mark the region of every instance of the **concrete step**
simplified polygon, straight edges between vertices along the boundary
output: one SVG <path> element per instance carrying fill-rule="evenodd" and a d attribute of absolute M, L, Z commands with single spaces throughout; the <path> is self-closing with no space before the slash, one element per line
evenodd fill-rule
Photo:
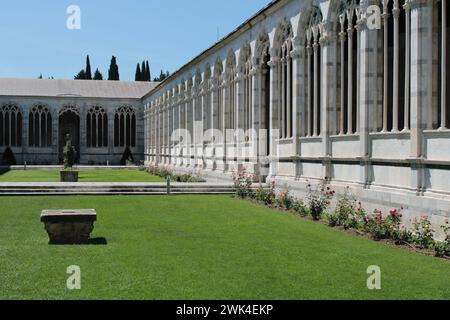
<path fill-rule="evenodd" d="M 94 187 L 83 187 L 77 188 L 73 187 L 67 188 L 62 187 L 58 188 L 37 187 L 29 188 L 24 187 L 20 188 L 14 187 L 8 188 L 2 187 L 0 190 L 0 196 L 15 195 L 87 195 L 85 194 L 100 195 L 163 195 L 167 194 L 167 189 L 158 187 L 149 187 L 143 188 L 139 187 L 135 188 L 130 187 L 128 188 L 123 188 L 114 187 L 116 188 Z M 192 187 L 190 188 L 171 188 L 171 194 L 233 194 L 235 189 L 225 187 L 205 188 Z"/>
<path fill-rule="evenodd" d="M 167 194 L 167 185 L 164 183 L 0 183 L 0 196 L 39 195 L 163 195 Z M 171 194 L 232 194 L 235 192 L 233 184 L 228 183 L 175 183 L 171 185 Z M 260 185 L 255 185 L 254 188 L 256 188 Z"/>

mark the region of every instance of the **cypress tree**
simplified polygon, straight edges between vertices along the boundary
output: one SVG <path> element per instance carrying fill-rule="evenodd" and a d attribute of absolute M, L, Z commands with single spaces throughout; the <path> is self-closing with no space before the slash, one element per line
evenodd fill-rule
<path fill-rule="evenodd" d="M 146 74 L 146 70 L 145 61 L 142 61 L 141 72 L 141 81 L 145 81 Z"/>
<path fill-rule="evenodd" d="M 142 75 L 140 67 L 140 65 L 138 62 L 137 65 L 135 75 L 135 81 L 141 81 Z"/>
<path fill-rule="evenodd" d="M 149 66 L 149 63 L 147 59 L 146 64 L 146 71 L 145 80 L 149 82 L 151 81 L 151 74 Z"/>
<path fill-rule="evenodd" d="M 117 63 L 116 57 L 114 56 L 112 56 L 108 74 L 108 80 L 116 81 L 120 81 L 119 70 Z"/>
<path fill-rule="evenodd" d="M 95 71 L 94 76 L 94 80 L 103 80 L 103 76 L 99 70 L 98 67 Z"/>
<path fill-rule="evenodd" d="M 86 79 L 88 80 L 92 80 L 92 77 L 91 68 L 89 55 L 87 55 L 86 62 L 86 67 L 85 71 Z"/>

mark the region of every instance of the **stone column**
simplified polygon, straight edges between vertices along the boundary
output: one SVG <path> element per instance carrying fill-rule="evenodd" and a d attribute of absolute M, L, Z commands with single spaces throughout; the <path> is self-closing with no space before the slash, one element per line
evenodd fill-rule
<path fill-rule="evenodd" d="M 340 79 L 341 83 L 340 94 L 340 99 L 339 132 L 340 135 L 344 135 L 346 134 L 344 126 L 345 120 L 345 103 L 346 105 L 345 96 L 345 80 L 346 82 L 345 73 L 345 42 L 346 38 L 345 25 L 345 15 L 342 15 L 338 18 L 340 19 L 341 31 L 339 34 L 340 44 L 340 56 L 341 62 Z"/>
<path fill-rule="evenodd" d="M 218 128 L 217 122 L 218 118 L 218 94 L 217 90 L 218 87 L 216 82 L 213 78 L 211 81 L 210 93 L 211 97 L 211 104 L 210 108 L 211 112 L 210 117 L 210 129 L 214 134 L 214 136 L 211 135 L 211 149 L 212 147 L 211 155 L 212 159 L 211 160 L 211 170 L 216 170 L 215 146 L 218 141 L 217 142 L 216 132 Z"/>
<path fill-rule="evenodd" d="M 199 116 L 200 120 L 198 126 L 197 134 L 197 138 L 196 157 L 197 155 L 196 166 L 200 169 L 204 169 L 205 165 L 204 159 L 205 153 L 205 145 L 203 137 L 204 137 L 204 128 L 206 127 L 205 118 L 205 114 L 206 96 L 207 92 L 202 88 L 198 99 L 199 105 L 199 110 L 200 115 Z M 200 151 L 200 154 L 197 153 Z"/>
<path fill-rule="evenodd" d="M 442 35 L 441 46 L 442 44 L 441 61 L 441 119 L 440 130 L 446 130 L 447 128 L 447 71 L 448 73 L 447 66 L 447 18 L 448 20 L 447 13 L 447 0 L 441 0 L 442 16 L 441 29 Z M 407 10 L 407 4 L 405 4 L 405 10 Z M 409 9 L 408 12 L 407 18 L 409 15 Z"/>
<path fill-rule="evenodd" d="M 148 138 L 148 148 L 149 160 L 147 161 L 151 162 L 152 161 L 153 145 L 153 140 L 152 142 L 153 134 L 153 125 L 152 120 L 153 122 L 152 104 L 150 102 L 148 105 L 148 118 L 147 122 Z"/>
<path fill-rule="evenodd" d="M 148 146 L 148 139 L 147 141 L 148 136 L 147 117 L 147 105 L 144 105 L 143 112 L 144 131 L 143 133 L 144 141 L 143 143 L 144 147 L 144 163 L 147 162 Z"/>
<path fill-rule="evenodd" d="M 359 38 L 357 52 L 359 59 L 359 75 L 357 80 L 359 84 L 358 91 L 359 91 L 357 105 L 359 106 L 357 116 L 359 139 L 360 144 L 357 158 L 360 164 L 360 175 L 358 183 L 364 188 L 368 188 L 371 183 L 371 163 L 370 159 L 371 153 L 370 136 L 371 128 L 376 119 L 375 120 L 373 109 L 377 106 L 378 92 L 373 88 L 377 88 L 378 76 L 377 72 L 378 66 L 377 56 L 378 52 L 377 48 L 378 30 L 368 30 L 366 23 L 358 13 L 357 30 Z"/>
<path fill-rule="evenodd" d="M 154 163 L 157 164 L 158 164 L 158 132 L 159 131 L 158 124 L 158 111 L 156 102 L 155 102 L 153 110 L 153 155 Z"/>
<path fill-rule="evenodd" d="M 161 143 L 161 149 L 160 147 L 161 153 L 161 163 L 164 164 L 166 163 L 166 136 L 165 132 L 166 128 L 166 105 L 164 101 L 164 99 L 161 105 L 161 121 L 160 125 Z"/>
<path fill-rule="evenodd" d="M 320 28 L 315 32 L 320 32 L 320 44 L 316 50 L 320 50 L 321 54 L 320 68 L 317 66 L 317 72 L 321 73 L 320 83 L 316 84 L 321 87 L 321 92 L 316 92 L 317 98 L 320 94 L 320 111 L 321 118 L 319 119 L 321 128 L 322 148 L 322 177 L 328 181 L 331 179 L 331 172 L 332 168 L 331 157 L 331 143 L 330 138 L 332 126 L 331 124 L 332 120 L 336 118 L 335 109 L 336 97 L 333 82 L 336 80 L 333 75 L 337 73 L 333 63 L 336 58 L 336 39 L 331 36 L 327 31 L 325 23 L 321 23 L 317 28 Z M 318 134 L 318 130 L 316 128 L 316 137 Z"/>
<path fill-rule="evenodd" d="M 308 75 L 307 88 L 307 135 L 308 137 L 312 136 L 313 129 L 311 125 L 312 119 L 312 110 L 311 99 L 312 85 L 311 64 L 312 42 L 312 30 L 308 29 L 306 33 L 307 37 L 307 45 L 306 49 L 307 53 L 307 73 Z"/>
<path fill-rule="evenodd" d="M 389 80 L 387 75 L 389 74 L 389 55 L 388 57 L 389 49 L 388 41 L 389 33 L 389 27 L 388 25 L 389 21 L 389 17 L 388 6 L 389 0 L 383 0 L 383 16 L 382 14 L 383 22 L 383 30 L 384 34 L 383 49 L 383 59 L 384 63 L 383 70 L 383 126 L 382 132 L 388 132 L 388 104 Z"/>
<path fill-rule="evenodd" d="M 410 157 L 411 167 L 411 188 L 416 191 L 417 195 L 423 195 L 426 188 L 424 161 L 423 131 L 427 126 L 427 115 L 429 118 L 429 110 L 433 102 L 433 81 L 432 77 L 433 65 L 433 45 L 432 41 L 433 27 L 433 6 L 432 1 L 426 0 L 414 0 L 410 2 L 411 4 L 411 73 L 413 76 L 411 79 L 411 153 Z"/>
<path fill-rule="evenodd" d="M 192 139 L 190 148 L 193 159 L 191 158 L 189 162 L 190 164 L 191 165 L 195 167 L 196 163 L 196 156 L 197 134 L 196 122 L 197 102 L 197 93 L 192 88 L 191 103 L 191 113 L 187 115 L 189 117 L 192 124 L 190 130 L 191 128 L 191 137 Z"/>
<path fill-rule="evenodd" d="M 287 97 L 285 102 L 286 108 L 286 120 L 287 126 L 285 129 L 286 135 L 285 133 L 286 138 L 290 138 L 293 136 L 292 133 L 292 121 L 293 113 L 292 98 L 292 88 L 293 84 L 291 82 L 293 78 L 289 75 L 293 74 L 292 71 L 292 63 L 291 52 L 287 52 L 286 63 L 287 66 L 286 69 L 287 76 L 286 74 L 287 82 L 286 84 L 287 88 L 286 97 Z"/>
<path fill-rule="evenodd" d="M 348 75 L 347 73 L 348 79 L 348 86 L 347 116 L 348 114 L 347 121 L 347 134 L 353 134 L 353 58 L 354 60 L 353 53 L 353 32 L 354 34 L 353 25 L 353 14 L 354 16 L 353 10 L 348 10 L 347 13 L 348 31 L 347 29 L 348 37 Z M 354 79 L 357 81 L 359 79 Z"/>
<path fill-rule="evenodd" d="M 167 162 L 169 165 L 172 164 L 172 145 L 171 136 L 173 125 L 173 108 L 172 99 L 171 99 L 168 107 L 167 114 L 168 112 L 167 121 L 167 158 L 168 156 Z"/>
<path fill-rule="evenodd" d="M 279 124 L 279 120 L 278 116 L 279 112 L 278 94 L 277 94 L 279 87 L 279 78 L 277 75 L 277 67 L 280 61 L 277 57 L 275 52 L 271 49 L 271 60 L 268 64 L 270 68 L 270 77 L 271 81 L 270 88 L 270 122 L 269 126 L 270 130 L 269 134 L 268 139 L 270 139 L 270 148 L 269 152 L 270 156 L 270 162 L 269 177 L 274 177 L 277 175 L 278 161 L 278 140 L 280 137 L 280 131 L 277 127 L 277 121 Z"/>
<path fill-rule="evenodd" d="M 222 144 L 222 152 L 221 157 L 222 165 L 222 169 L 224 172 L 227 170 L 226 163 L 226 145 L 227 141 L 226 132 L 227 116 L 228 96 L 227 94 L 228 90 L 225 82 L 222 82 L 222 84 L 219 84 L 219 89 L 220 87 L 222 97 L 221 102 L 221 118 L 220 123 L 221 121 L 222 136 L 222 140 L 220 141 Z"/>
<path fill-rule="evenodd" d="M 292 89 L 291 93 L 292 99 L 292 121 L 291 134 L 293 138 L 293 145 L 292 154 L 297 156 L 298 144 L 298 138 L 300 135 L 299 125 L 301 120 L 301 114 L 300 95 L 301 87 L 300 83 L 301 63 L 301 50 L 297 47 L 292 51 L 290 55 L 290 59 L 292 59 L 292 74 L 293 74 L 291 87 Z"/>
<path fill-rule="evenodd" d="M 157 102 L 155 101 L 153 102 L 152 113 L 152 123 L 153 131 L 152 129 L 153 134 L 152 143 L 153 163 L 156 164 L 157 164 L 157 143 L 158 145 L 157 137 L 157 133 L 158 129 L 157 124 Z"/>
<path fill-rule="evenodd" d="M 159 166 L 160 162 L 161 148 L 161 120 L 160 101 L 158 101 L 156 109 L 156 120 L 155 118 L 156 124 L 156 153 L 155 151 L 156 157 L 156 162 Z"/>
<path fill-rule="evenodd" d="M 313 64 L 314 72 L 315 78 L 314 76 L 313 93 L 314 98 L 313 109 L 313 136 L 315 137 L 319 136 L 318 124 L 319 118 L 318 120 L 319 114 L 319 91 L 320 87 L 318 75 L 321 75 L 321 72 L 319 64 L 319 52 L 320 48 L 319 41 L 319 29 L 317 25 L 312 27 L 313 35 Z"/>
<path fill-rule="evenodd" d="M 357 16 L 357 20 L 355 28 L 356 29 L 357 39 L 357 47 L 358 45 L 357 51 L 356 64 L 357 62 L 356 78 L 357 76 L 356 83 L 356 124 L 355 132 L 359 134 L 360 128 L 360 117 L 359 119 L 360 113 L 360 106 L 361 80 L 362 76 L 361 69 L 361 50 L 361 31 L 363 27 L 363 23 L 361 20 L 361 15 L 359 11 L 357 10 L 356 12 Z"/>
<path fill-rule="evenodd" d="M 184 152 L 183 157 L 184 155 L 184 165 L 187 167 L 191 166 L 190 165 L 191 146 L 193 141 L 193 133 L 189 125 L 190 121 L 189 119 L 193 116 L 191 110 L 192 112 L 191 104 L 192 106 L 191 96 L 191 92 L 188 87 L 186 87 L 185 106 L 184 119 L 187 136 L 188 139 L 186 139 L 184 145 L 185 145 Z"/>
<path fill-rule="evenodd" d="M 231 119 L 231 87 L 233 84 L 231 79 L 227 79 L 224 84 L 224 97 L 223 114 L 224 118 L 223 123 L 223 131 L 224 129 L 223 138 L 223 172 L 227 172 L 229 167 L 228 158 L 228 147 L 229 141 L 231 137 L 229 137 L 229 131 L 231 127 L 232 120 Z"/>
<path fill-rule="evenodd" d="M 250 132 L 249 142 L 250 140 L 249 158 L 252 165 L 254 174 L 256 175 L 260 175 L 260 150 L 259 146 L 261 125 L 262 109 L 261 97 L 262 97 L 261 83 L 262 75 L 262 70 L 260 66 L 252 68 L 249 75 L 251 78 L 251 82 L 252 86 L 250 89 L 251 98 L 250 113 L 248 116 L 250 117 L 251 121 L 249 129 L 251 133 Z M 253 61 L 254 66 L 256 61 Z"/>
<path fill-rule="evenodd" d="M 393 14 L 394 22 L 394 55 L 393 66 L 394 70 L 393 77 L 393 117 L 392 132 L 399 132 L 398 126 L 399 114 L 399 45 L 399 19 L 400 13 L 399 4 L 399 0 L 394 0 Z"/>
<path fill-rule="evenodd" d="M 411 65 L 410 67 L 411 61 L 410 57 L 411 47 L 410 49 L 411 43 L 411 26 L 410 13 L 411 7 L 409 2 L 406 2 L 403 7 L 405 11 L 406 27 L 406 40 L 405 44 L 406 48 L 405 57 L 405 95 L 404 118 L 404 127 L 403 131 L 408 132 L 410 129 L 409 123 L 410 113 L 410 85 L 411 81 L 410 77 L 411 75 L 410 71 Z M 446 26 L 442 29 L 446 30 Z M 441 2 L 446 3 L 446 0 Z M 441 101 L 445 101 L 445 99 Z M 445 23 L 442 24 L 446 25 Z"/>

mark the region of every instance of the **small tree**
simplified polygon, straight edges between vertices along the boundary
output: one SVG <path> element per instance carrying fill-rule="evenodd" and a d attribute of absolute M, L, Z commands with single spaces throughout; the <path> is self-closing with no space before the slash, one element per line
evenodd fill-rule
<path fill-rule="evenodd" d="M 89 55 L 87 55 L 86 62 L 86 67 L 85 72 L 87 81 L 88 80 L 92 80 L 92 77 L 91 68 Z"/>
<path fill-rule="evenodd" d="M 119 72 L 119 68 L 117 64 L 117 60 L 115 56 L 112 56 L 108 74 L 108 80 L 117 81 L 121 80 L 120 79 Z"/>
<path fill-rule="evenodd" d="M 85 80 L 86 78 L 86 72 L 83 70 L 82 70 L 73 78 L 76 80 Z"/>
<path fill-rule="evenodd" d="M 128 161 L 129 162 L 134 163 L 134 158 L 131 151 L 129 147 L 127 146 L 123 153 L 121 161 L 121 165 L 126 165 Z"/>
<path fill-rule="evenodd" d="M 94 80 L 103 80 L 103 76 L 101 72 L 100 72 L 98 68 L 97 68 L 94 74 Z"/>
<path fill-rule="evenodd" d="M 1 162 L 2 165 L 9 166 L 16 165 L 17 163 L 14 155 L 10 147 L 6 148 L 3 154 Z"/>
<path fill-rule="evenodd" d="M 135 81 L 141 81 L 142 77 L 140 66 L 140 64 L 138 63 L 136 68 L 135 77 Z"/>
<path fill-rule="evenodd" d="M 145 61 L 142 61 L 141 68 L 141 74 L 140 81 L 145 81 L 146 73 L 146 68 Z"/>
<path fill-rule="evenodd" d="M 150 82 L 151 80 L 151 74 L 148 59 L 146 62 L 146 66 L 145 81 Z"/>

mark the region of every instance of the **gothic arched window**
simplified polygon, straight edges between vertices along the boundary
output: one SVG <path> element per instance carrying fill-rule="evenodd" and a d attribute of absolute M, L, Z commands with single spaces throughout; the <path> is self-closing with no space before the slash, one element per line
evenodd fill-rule
<path fill-rule="evenodd" d="M 209 64 L 207 64 L 205 69 L 203 83 L 204 102 L 203 106 L 203 120 L 204 126 L 203 128 L 204 132 L 212 128 L 212 110 L 213 108 L 211 96 L 211 68 Z"/>
<path fill-rule="evenodd" d="M 114 145 L 117 147 L 136 147 L 136 117 L 135 112 L 133 108 L 128 106 L 124 106 L 117 109 L 115 116 L 114 123 L 114 136 L 115 140 Z"/>
<path fill-rule="evenodd" d="M 220 58 L 217 58 L 214 68 L 214 75 L 213 73 L 214 80 L 216 97 L 217 101 L 216 107 L 214 113 L 214 129 L 223 130 L 223 107 L 224 103 L 223 94 L 223 84 L 222 80 L 223 68 L 223 64 Z"/>
<path fill-rule="evenodd" d="M 50 147 L 52 144 L 52 117 L 50 111 L 48 107 L 44 105 L 34 105 L 30 111 L 29 116 L 29 147 Z"/>
<path fill-rule="evenodd" d="M 22 115 L 18 107 L 14 105 L 4 105 L 0 107 L 0 146 L 13 147 L 18 147 L 22 145 Z"/>
<path fill-rule="evenodd" d="M 236 129 L 235 123 L 236 93 L 236 63 L 235 54 L 231 49 L 227 55 L 225 75 L 225 82 L 227 97 L 226 101 L 228 101 L 225 112 L 225 129 Z"/>
<path fill-rule="evenodd" d="M 193 120 L 194 115 L 193 104 L 194 104 L 193 99 L 193 78 L 190 74 L 188 80 L 187 78 L 186 93 L 186 114 L 185 112 L 186 120 L 186 128 L 191 138 L 191 142 L 193 141 L 194 127 L 194 123 L 193 125 L 194 119 Z"/>
<path fill-rule="evenodd" d="M 98 106 L 94 106 L 88 111 L 87 116 L 87 147 L 93 147 L 91 148 L 102 147 L 108 147 L 108 124 L 107 115 L 105 111 L 102 107 Z"/>
<path fill-rule="evenodd" d="M 283 21 L 277 28 L 275 36 L 275 51 L 277 55 L 275 70 L 277 82 L 277 116 L 278 120 L 277 127 L 280 131 L 280 138 L 292 138 L 293 116 L 293 68 L 291 54 L 293 48 L 292 45 L 292 37 L 293 37 L 291 25 L 288 21 Z"/>
<path fill-rule="evenodd" d="M 343 0 L 336 6 L 337 20 L 338 46 L 337 44 L 338 53 L 337 57 L 339 66 L 338 71 L 339 75 L 337 79 L 340 90 L 338 94 L 340 98 L 339 103 L 339 118 L 337 131 L 340 135 L 357 133 L 359 129 L 358 127 L 359 123 L 358 119 L 359 107 L 358 103 L 359 97 L 359 53 L 360 33 L 358 28 L 360 11 L 359 6 L 359 1 L 355 0 Z"/>
<path fill-rule="evenodd" d="M 304 60 L 305 75 L 307 79 L 305 88 L 306 90 L 306 110 L 305 114 L 307 118 L 305 132 L 307 136 L 318 136 L 321 132 L 321 91 L 321 43 L 320 45 L 321 30 L 322 16 L 319 8 L 313 7 L 308 18 L 306 29 L 306 37 L 305 41 L 306 53 L 306 57 Z"/>
<path fill-rule="evenodd" d="M 251 73 L 252 67 L 252 62 L 251 49 L 248 43 L 241 48 L 240 55 L 240 66 L 242 78 L 242 85 L 243 95 L 242 99 L 243 107 L 243 129 L 246 131 L 252 128 L 252 102 L 253 96 L 252 92 L 253 86 L 253 81 Z"/>
<path fill-rule="evenodd" d="M 403 130 L 409 130 L 410 126 L 410 103 L 409 99 L 410 91 L 410 55 L 409 51 L 410 43 L 410 23 L 409 12 L 407 17 L 406 13 L 408 6 L 404 7 L 404 2 L 399 0 L 382 1 L 383 9 L 383 27 L 379 34 L 380 38 L 380 44 L 383 49 L 383 58 L 381 63 L 383 78 L 382 90 L 383 94 L 382 109 L 379 113 L 382 119 L 376 119 L 376 127 L 377 131 L 389 132 L 391 131 L 395 132 Z M 435 102 L 432 107 L 436 108 Z"/>

